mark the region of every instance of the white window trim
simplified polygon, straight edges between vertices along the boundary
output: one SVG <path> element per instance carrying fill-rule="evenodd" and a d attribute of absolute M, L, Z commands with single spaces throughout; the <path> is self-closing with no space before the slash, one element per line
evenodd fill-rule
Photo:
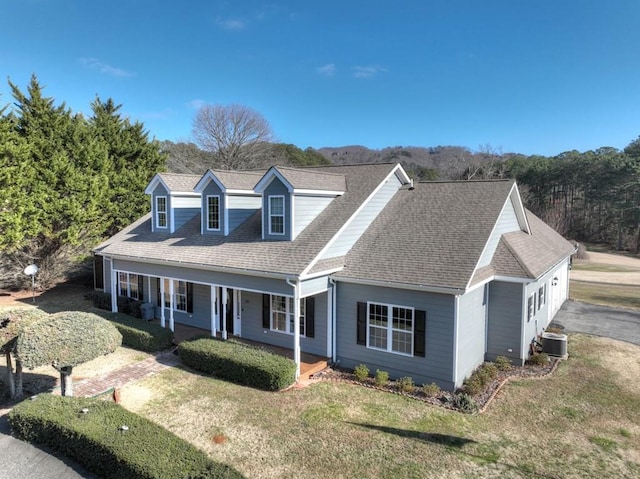
<path fill-rule="evenodd" d="M 281 295 L 270 295 L 270 317 L 270 331 L 271 331 L 292 336 L 295 332 L 293 330 L 289 331 L 292 327 L 292 315 L 294 314 L 293 307 L 293 297 Z M 285 309 L 287 331 L 274 328 L 273 303 L 273 297 L 279 297 L 286 298 Z M 300 337 L 306 337 L 305 333 L 306 331 L 306 307 L 305 302 L 306 298 L 301 298 L 299 310 L 301 312 L 304 307 L 304 314 L 299 314 L 300 326 Z"/>
<path fill-rule="evenodd" d="M 538 288 L 538 299 L 537 310 L 539 311 L 546 303 L 546 283 L 543 284 L 543 285 Z M 540 291 L 542 291 L 542 294 L 540 294 Z"/>
<path fill-rule="evenodd" d="M 535 317 L 537 309 L 536 308 L 537 288 L 534 293 L 530 294 L 528 298 L 527 309 L 528 314 L 527 319 L 528 322 Z"/>
<path fill-rule="evenodd" d="M 269 235 L 278 235 L 280 236 L 285 235 L 286 229 L 285 214 L 286 210 L 286 206 L 285 199 L 284 195 L 269 195 L 268 198 L 268 217 Z M 271 199 L 282 198 L 282 215 L 273 215 L 271 211 Z M 274 232 L 272 229 L 272 216 L 282 217 L 282 226 L 283 224 L 282 232 Z"/>
<path fill-rule="evenodd" d="M 138 286 L 138 278 L 140 275 L 136 273 L 130 273 L 118 271 L 118 296 L 132 298 L 130 299 L 139 300 L 140 296 L 140 292 Z M 131 289 L 132 282 L 131 278 L 133 275 L 136 278 L 134 283 L 136 287 L 135 289 L 137 297 L 132 297 L 132 287 Z M 124 280 L 124 284 L 126 284 L 126 294 L 122 295 L 122 284 L 121 275 L 126 275 L 126 280 Z"/>
<path fill-rule="evenodd" d="M 206 231 L 221 231 L 221 206 L 220 195 L 206 195 L 206 217 L 205 221 L 206 225 Z M 211 228 L 209 225 L 209 215 L 210 217 L 209 211 L 210 207 L 209 202 L 209 198 L 218 198 L 218 228 Z"/>
<path fill-rule="evenodd" d="M 163 278 L 166 283 L 164 289 L 164 297 L 162 303 L 164 308 L 171 308 L 173 305 L 173 311 L 187 313 L 188 311 L 188 294 L 187 281 L 179 280 L 175 279 Z M 178 309 L 179 283 L 182 282 L 185 284 L 185 295 L 184 293 L 185 301 L 185 309 Z M 170 282 L 173 282 L 174 287 L 173 288 L 173 301 L 168 301 L 170 296 Z"/>
<path fill-rule="evenodd" d="M 414 352 L 415 325 L 416 321 L 415 308 L 408 306 L 395 304 L 367 301 L 366 322 L 366 347 L 373 350 L 380 351 L 407 357 L 414 357 Z M 393 350 L 393 331 L 397 331 L 405 333 L 408 331 L 402 330 L 397 330 L 393 328 L 393 307 L 412 311 L 411 345 L 411 353 L 406 353 Z M 387 340 L 387 348 L 385 349 L 376 347 L 370 345 L 370 336 L 369 332 L 370 328 L 370 305 L 387 306 L 387 324 L 386 328 Z M 381 329 L 383 327 L 374 325 L 373 327 Z"/>
<path fill-rule="evenodd" d="M 159 229 L 167 229 L 169 221 L 167 196 L 155 196 L 155 227 Z M 160 211 L 158 205 L 159 199 L 164 199 L 165 209 L 164 211 Z M 160 220 L 159 222 L 160 213 L 164 213 L 165 217 L 165 226 L 160 226 Z"/>

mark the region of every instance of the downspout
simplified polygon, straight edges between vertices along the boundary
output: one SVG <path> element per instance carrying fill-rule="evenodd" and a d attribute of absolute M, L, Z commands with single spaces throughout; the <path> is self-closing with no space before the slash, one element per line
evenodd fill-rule
<path fill-rule="evenodd" d="M 453 367 L 453 378 L 454 388 L 458 388 L 458 365 L 459 343 L 458 344 L 459 336 L 459 316 L 458 318 L 459 310 L 459 295 L 454 295 L 454 330 L 453 332 L 454 336 Z"/>
<path fill-rule="evenodd" d="M 337 307 L 336 303 L 337 297 L 337 283 L 333 277 L 328 277 L 329 281 L 332 286 L 332 299 L 331 304 L 332 308 L 331 313 L 330 327 L 331 341 L 331 354 L 332 362 L 336 363 L 337 358 L 336 349 L 336 317 Z"/>
<path fill-rule="evenodd" d="M 286 283 L 292 287 L 294 291 L 294 305 L 293 309 L 294 319 L 294 361 L 296 366 L 295 379 L 297 381 L 300 375 L 300 323 L 299 319 L 300 297 L 300 281 L 297 277 L 294 284 L 290 278 L 286 278 Z"/>

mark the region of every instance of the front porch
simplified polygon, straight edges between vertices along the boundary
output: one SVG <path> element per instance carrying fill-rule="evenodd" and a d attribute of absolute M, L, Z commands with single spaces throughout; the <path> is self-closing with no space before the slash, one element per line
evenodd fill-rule
<path fill-rule="evenodd" d="M 324 357 L 307 353 L 301 352 L 300 361 L 300 374 L 298 381 L 309 379 L 314 374 L 328 367 L 329 362 L 329 358 Z M 178 323 L 174 323 L 174 342 L 177 344 L 183 341 L 199 336 L 211 336 L 211 331 Z M 230 337 L 237 341 L 272 352 L 279 355 L 294 359 L 294 353 L 293 349 L 275 346 L 231 335 Z M 155 319 L 153 323 L 160 324 L 160 320 Z M 221 336 L 219 332 L 216 337 L 220 340 Z"/>

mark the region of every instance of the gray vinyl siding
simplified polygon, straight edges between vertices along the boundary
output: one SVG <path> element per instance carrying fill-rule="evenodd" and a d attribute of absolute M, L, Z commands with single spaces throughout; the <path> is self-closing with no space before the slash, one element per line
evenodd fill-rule
<path fill-rule="evenodd" d="M 458 310 L 458 341 L 457 382 L 457 386 L 461 386 L 464 379 L 470 375 L 476 368 L 484 362 L 485 350 L 485 337 L 487 309 L 485 304 L 485 291 L 484 287 L 479 287 L 459 297 Z"/>
<path fill-rule="evenodd" d="M 154 232 L 167 233 L 172 231 L 171 216 L 171 198 L 168 191 L 166 190 L 162 184 L 158 184 L 154 190 L 151 196 L 152 206 L 152 231 Z M 158 196 L 162 196 L 166 197 L 167 205 L 167 228 L 158 228 L 156 222 L 156 199 Z"/>
<path fill-rule="evenodd" d="M 104 258 L 103 261 L 103 276 L 104 292 L 111 293 L 112 286 L 111 271 L 111 266 L 112 264 L 110 259 Z"/>
<path fill-rule="evenodd" d="M 275 240 L 286 241 L 291 240 L 291 198 L 287 188 L 278 178 L 274 178 L 264 191 L 262 198 L 262 219 L 264 238 L 266 240 Z M 284 235 L 273 235 L 269 235 L 269 196 L 284 196 Z"/>
<path fill-rule="evenodd" d="M 332 258 L 346 255 L 360 237 L 391 199 L 402 185 L 396 174 L 392 176 L 376 193 L 362 209 L 357 214 L 351 223 L 344 229 L 336 240 L 327 250 L 320 259 Z"/>
<path fill-rule="evenodd" d="M 225 230 L 225 216 L 224 212 L 226 207 L 226 203 L 227 199 L 215 182 L 210 181 L 202 192 L 201 207 L 201 232 L 206 235 L 223 235 Z M 220 229 L 217 231 L 207 229 L 208 217 L 208 212 L 207 197 L 210 196 L 219 196 L 220 200 L 219 209 L 220 207 Z"/>
<path fill-rule="evenodd" d="M 497 281 L 492 281 L 489 286 L 488 304 L 487 345 L 486 359 L 492 361 L 498 356 L 505 356 L 511 358 L 517 364 L 521 364 L 525 361 L 522 355 L 522 345 L 523 285 L 519 283 L 513 283 Z"/>
<path fill-rule="evenodd" d="M 174 208 L 172 216 L 173 216 L 173 223 L 175 226 L 175 230 L 177 230 L 200 213 L 201 210 L 198 208 Z"/>
<path fill-rule="evenodd" d="M 155 277 L 164 277 L 196 283 L 200 283 L 208 285 L 212 284 L 239 289 L 256 291 L 261 292 L 271 292 L 275 294 L 292 295 L 293 291 L 292 287 L 282 279 L 258 277 L 246 275 L 209 271 L 192 268 L 167 265 L 161 265 L 146 263 L 137 263 L 132 261 L 114 260 L 116 270 L 134 272 Z"/>
<path fill-rule="evenodd" d="M 302 196 L 296 195 L 294 198 L 294 238 L 302 232 L 333 200 L 335 198 L 329 197 L 324 197 Z"/>
<path fill-rule="evenodd" d="M 478 267 L 486 266 L 490 264 L 500 239 L 502 235 L 506 233 L 520 230 L 520 228 L 514 207 L 510 197 L 506 203 L 496 223 L 496 225 L 488 241 L 484 251 L 478 263 Z"/>
<path fill-rule="evenodd" d="M 337 286 L 337 297 L 336 354 L 340 367 L 353 368 L 359 364 L 365 364 L 373 373 L 378 369 L 389 372 L 391 379 L 410 375 L 417 384 L 436 382 L 440 387 L 450 390 L 454 388 L 453 360 L 454 330 L 454 313 L 455 301 L 454 296 L 449 295 L 354 284 L 339 282 Z M 357 344 L 357 303 L 369 301 L 404 306 L 426 311 L 426 357 L 410 357 L 369 348 Z"/>
<path fill-rule="evenodd" d="M 262 202 L 260 195 L 252 196 L 233 196 L 227 196 L 226 202 L 227 201 L 229 229 L 228 228 L 229 233 L 231 232 L 252 215 L 261 208 Z"/>
<path fill-rule="evenodd" d="M 294 335 L 262 328 L 262 294 L 242 292 L 242 329 L 241 333 L 243 338 L 290 349 L 294 348 Z M 323 356 L 327 356 L 327 293 L 314 295 L 315 316 L 314 338 L 300 337 L 300 347 L 302 352 Z"/>

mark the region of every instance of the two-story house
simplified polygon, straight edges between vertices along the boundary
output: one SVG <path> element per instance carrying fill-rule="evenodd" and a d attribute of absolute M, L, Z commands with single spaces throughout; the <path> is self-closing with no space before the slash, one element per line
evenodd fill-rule
<path fill-rule="evenodd" d="M 305 168 L 273 167 L 266 171 L 208 171 L 202 176 L 158 173 L 147 186 L 152 211 L 95 249 L 99 262 L 97 283 L 112 294 L 112 309 L 116 311 L 118 294 L 153 303 L 161 323 L 173 328 L 176 322 L 202 328 L 225 338 L 231 335 L 291 349 L 299 367 L 301 351 L 326 357 L 347 368 L 361 363 L 388 371 L 392 377 L 411 376 L 417 384 L 435 382 L 445 389 L 455 389 L 482 362 L 503 355 L 521 364 L 528 357 L 531 343 L 545 328 L 568 296 L 568 268 L 573 246 L 523 207 L 515 181 L 432 182 L 413 184 L 399 163 Z"/>

